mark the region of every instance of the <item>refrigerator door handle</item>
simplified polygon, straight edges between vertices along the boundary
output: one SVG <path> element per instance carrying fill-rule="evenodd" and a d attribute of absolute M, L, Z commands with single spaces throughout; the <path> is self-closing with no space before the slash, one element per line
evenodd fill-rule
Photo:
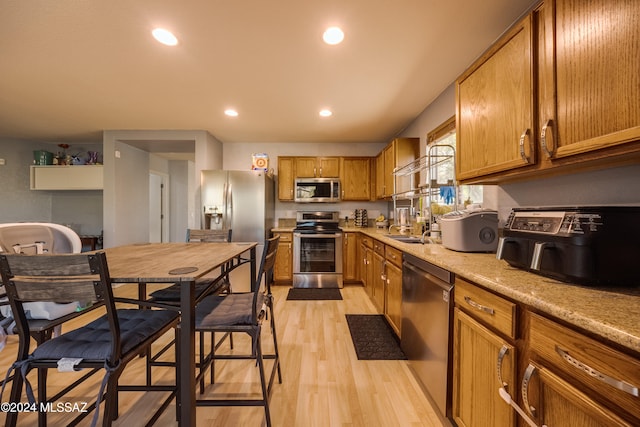
<path fill-rule="evenodd" d="M 226 210 L 226 216 L 225 229 L 232 229 L 233 213 L 233 194 L 230 181 L 228 182 L 225 194 L 226 200 L 225 204 Z"/>

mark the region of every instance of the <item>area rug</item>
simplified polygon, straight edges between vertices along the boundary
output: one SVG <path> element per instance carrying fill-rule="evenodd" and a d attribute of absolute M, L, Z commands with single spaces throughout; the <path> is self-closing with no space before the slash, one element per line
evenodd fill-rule
<path fill-rule="evenodd" d="M 336 288 L 315 288 L 311 289 L 307 288 L 291 288 L 288 293 L 287 300 L 343 300 L 340 290 Z"/>
<path fill-rule="evenodd" d="M 383 315 L 362 315 L 346 314 L 346 318 L 350 331 L 356 354 L 359 360 L 407 360 L 406 356 L 400 347 L 399 342 L 387 321 Z"/>

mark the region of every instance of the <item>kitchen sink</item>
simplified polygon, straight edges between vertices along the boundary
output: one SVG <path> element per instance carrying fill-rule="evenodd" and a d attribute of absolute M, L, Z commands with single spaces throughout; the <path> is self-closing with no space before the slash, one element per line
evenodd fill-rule
<path fill-rule="evenodd" d="M 386 236 L 397 241 L 405 243 L 423 243 L 421 237 L 416 236 L 398 235 L 390 235 Z M 427 242 L 426 240 L 425 243 Z"/>

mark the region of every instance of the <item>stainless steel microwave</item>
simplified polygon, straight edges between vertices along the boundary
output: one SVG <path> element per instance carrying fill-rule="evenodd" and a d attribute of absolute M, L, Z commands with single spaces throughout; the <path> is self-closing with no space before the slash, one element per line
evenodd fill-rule
<path fill-rule="evenodd" d="M 340 181 L 336 178 L 299 178 L 295 180 L 295 202 L 302 202 L 306 203 L 313 202 L 340 202 Z"/>

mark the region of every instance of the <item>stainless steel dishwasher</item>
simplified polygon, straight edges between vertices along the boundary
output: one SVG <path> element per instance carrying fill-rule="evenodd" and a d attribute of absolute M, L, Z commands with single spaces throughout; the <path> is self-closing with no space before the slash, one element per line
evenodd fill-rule
<path fill-rule="evenodd" d="M 410 366 L 437 407 L 443 420 L 451 417 L 451 366 L 452 342 L 451 335 L 454 276 L 451 272 L 408 254 L 403 255 L 402 326 L 401 346 L 409 361 Z"/>

